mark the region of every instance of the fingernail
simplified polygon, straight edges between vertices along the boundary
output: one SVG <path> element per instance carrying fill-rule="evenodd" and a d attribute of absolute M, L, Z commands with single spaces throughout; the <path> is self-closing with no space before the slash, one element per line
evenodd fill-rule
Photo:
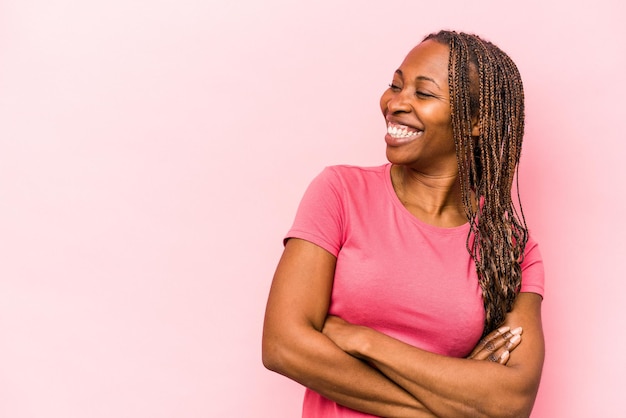
<path fill-rule="evenodd" d="M 521 336 L 518 334 L 515 335 L 508 341 L 512 344 L 514 344 L 520 341 L 521 340 Z"/>
<path fill-rule="evenodd" d="M 518 327 L 514 329 L 510 332 L 513 333 L 511 334 L 518 335 L 522 333 L 522 327 Z"/>

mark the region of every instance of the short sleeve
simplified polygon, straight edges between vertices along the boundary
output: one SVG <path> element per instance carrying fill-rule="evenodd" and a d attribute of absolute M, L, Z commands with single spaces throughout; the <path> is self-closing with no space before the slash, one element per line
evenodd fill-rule
<path fill-rule="evenodd" d="M 325 249 L 336 257 L 344 241 L 344 210 L 342 197 L 343 195 L 341 182 L 336 171 L 331 167 L 327 167 L 310 183 L 299 205 L 293 225 L 286 235 L 284 242 L 291 238 L 303 239 L 313 243 Z"/>
<path fill-rule="evenodd" d="M 538 244 L 531 238 L 529 238 L 525 250 L 525 255 L 521 265 L 522 275 L 521 292 L 529 292 L 536 293 L 543 297 L 544 295 L 544 267 Z"/>

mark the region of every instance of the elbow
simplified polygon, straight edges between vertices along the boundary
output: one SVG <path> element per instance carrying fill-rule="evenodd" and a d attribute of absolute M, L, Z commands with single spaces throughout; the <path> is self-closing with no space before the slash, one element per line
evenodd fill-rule
<path fill-rule="evenodd" d="M 496 418 L 527 418 L 530 416 L 536 396 L 536 391 L 530 390 L 518 390 L 513 393 L 503 394 L 501 396 L 497 395 L 496 396 L 499 401 L 493 402 L 487 402 L 484 407 L 482 416 Z"/>
<path fill-rule="evenodd" d="M 277 372 L 279 368 L 280 363 L 280 359 L 279 348 L 273 341 L 268 341 L 269 338 L 263 337 L 262 346 L 262 362 L 265 368 L 269 370 Z"/>
<path fill-rule="evenodd" d="M 491 413 L 486 416 L 492 417 L 505 418 L 529 418 L 534 402 L 534 400 L 529 401 L 525 399 L 522 399 L 513 401 L 501 406 L 498 410 Z"/>
<path fill-rule="evenodd" d="M 285 346 L 278 339 L 265 336 L 264 335 L 262 343 L 262 362 L 265 368 L 276 373 L 285 374 L 286 355 L 285 350 Z"/>
<path fill-rule="evenodd" d="M 530 415 L 530 409 L 525 406 L 526 405 L 519 403 L 513 402 L 506 405 L 502 405 L 498 410 L 494 410 L 485 416 L 491 417 L 498 418 L 528 418 Z"/>
<path fill-rule="evenodd" d="M 295 378 L 306 362 L 306 352 L 310 345 L 304 342 L 310 342 L 311 335 L 309 328 L 291 323 L 283 323 L 279 324 L 267 322 L 263 330 L 262 345 L 262 362 L 265 368 L 269 370 L 291 378 Z"/>
<path fill-rule="evenodd" d="M 526 418 L 530 416 L 534 405 L 537 393 L 537 388 L 531 388 L 529 387 L 517 394 L 517 395 L 512 403 L 512 413 L 504 416 L 509 417 L 516 417 L 514 418 L 522 417 Z"/>

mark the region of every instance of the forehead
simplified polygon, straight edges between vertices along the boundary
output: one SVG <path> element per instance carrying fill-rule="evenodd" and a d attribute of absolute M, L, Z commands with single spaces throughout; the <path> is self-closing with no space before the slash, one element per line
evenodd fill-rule
<path fill-rule="evenodd" d="M 432 40 L 428 40 L 419 44 L 409 52 L 399 68 L 402 72 L 405 78 L 413 79 L 417 77 L 426 77 L 434 79 L 441 87 L 447 86 L 448 74 L 449 48 L 448 46 Z"/>

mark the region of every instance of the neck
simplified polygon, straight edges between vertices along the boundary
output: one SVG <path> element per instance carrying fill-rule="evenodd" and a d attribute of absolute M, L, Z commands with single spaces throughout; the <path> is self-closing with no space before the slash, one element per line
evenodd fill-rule
<path fill-rule="evenodd" d="M 431 175 L 416 171 L 408 167 L 393 165 L 391 171 L 391 176 L 394 188 L 398 197 L 403 204 L 413 215 L 427 223 L 444 227 L 451 227 L 461 225 L 467 222 L 462 202 L 461 190 L 457 171 L 447 174 Z"/>

